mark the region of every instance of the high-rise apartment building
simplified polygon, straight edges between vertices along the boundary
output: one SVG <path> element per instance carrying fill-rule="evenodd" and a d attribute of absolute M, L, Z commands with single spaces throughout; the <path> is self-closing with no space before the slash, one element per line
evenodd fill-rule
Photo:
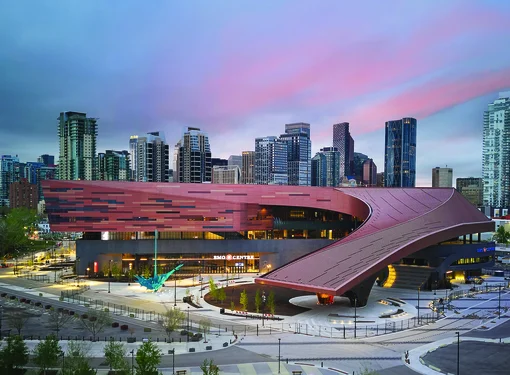
<path fill-rule="evenodd" d="M 54 156 L 52 155 L 44 154 L 38 157 L 38 162 L 41 163 L 42 163 L 47 166 L 51 166 L 55 165 L 54 158 Z"/>
<path fill-rule="evenodd" d="M 242 151 L 242 164 L 241 183 L 246 184 L 255 184 L 255 151 Z"/>
<path fill-rule="evenodd" d="M 0 206 L 9 207 L 10 185 L 14 182 L 20 181 L 21 178 L 23 178 L 23 172 L 21 169 L 18 156 L 2 155 L 0 158 Z"/>
<path fill-rule="evenodd" d="M 357 181 L 361 183 L 363 179 L 363 163 L 370 158 L 366 155 L 361 153 L 354 152 L 353 163 L 354 168 L 353 173 L 353 175 L 356 180 Z"/>
<path fill-rule="evenodd" d="M 288 159 L 287 142 L 281 140 L 274 136 L 268 136 L 255 139 L 255 184 L 265 184 L 288 185 Z"/>
<path fill-rule="evenodd" d="M 139 182 L 169 182 L 169 146 L 166 142 L 163 132 L 159 131 L 155 131 L 146 134 L 142 136 L 134 135 L 130 137 L 129 148 L 129 153 L 131 157 L 129 161 L 131 172 L 131 180 Z"/>
<path fill-rule="evenodd" d="M 37 206 L 39 201 L 38 192 L 38 188 L 36 184 L 29 183 L 27 179 L 24 178 L 20 181 L 14 182 L 9 186 L 10 192 L 10 208 L 22 208 L 22 207 L 30 209 L 37 210 Z"/>
<path fill-rule="evenodd" d="M 285 125 L 285 133 L 279 136 L 281 140 L 287 143 L 288 171 L 288 184 L 291 185 L 311 186 L 311 149 L 310 128 L 310 124 L 306 123 L 293 123 Z"/>
<path fill-rule="evenodd" d="M 324 147 L 311 159 L 311 167 L 312 173 L 311 180 L 312 186 L 324 186 L 335 187 L 340 185 L 340 153 L 336 147 Z"/>
<path fill-rule="evenodd" d="M 235 165 L 237 165 L 242 171 L 242 155 L 230 155 L 228 159 L 228 166 Z"/>
<path fill-rule="evenodd" d="M 340 174 L 341 178 L 344 176 L 352 176 L 354 173 L 354 141 L 350 133 L 349 128 L 349 122 L 342 122 L 344 123 L 333 124 L 333 147 L 336 147 L 340 153 Z"/>
<path fill-rule="evenodd" d="M 483 163 L 482 167 L 483 185 L 483 197 L 484 205 L 493 207 L 506 208 L 510 207 L 510 97 L 504 97 L 500 93 L 500 98 L 496 100 L 488 105 L 488 110 L 484 112 L 483 141 Z"/>
<path fill-rule="evenodd" d="M 373 187 L 377 186 L 377 167 L 373 160 L 373 159 L 368 158 L 370 159 L 365 160 L 363 164 L 362 183 L 364 185 L 369 187 Z"/>
<path fill-rule="evenodd" d="M 72 112 L 61 112 L 58 119 L 59 149 L 59 178 L 63 180 L 94 180 L 96 173 L 96 165 L 97 155 L 96 150 L 97 132 L 97 119 L 87 117 L 86 113 Z"/>
<path fill-rule="evenodd" d="M 228 166 L 228 161 L 227 159 L 219 158 L 211 158 L 211 166 L 212 168 L 216 166 Z"/>
<path fill-rule="evenodd" d="M 241 169 L 236 165 L 228 165 L 226 166 L 217 166 L 213 167 L 213 184 L 240 184 L 241 180 Z"/>
<path fill-rule="evenodd" d="M 385 122 L 385 158 L 384 181 L 386 187 L 415 187 L 416 173 L 416 145 L 417 123 L 416 119 L 412 118 L 402 118 L 404 119 Z"/>
<path fill-rule="evenodd" d="M 131 173 L 130 156 L 129 152 L 125 150 L 121 151 L 110 150 L 106 150 L 105 153 L 98 153 L 98 174 L 97 179 L 104 181 L 129 181 L 131 178 Z"/>
<path fill-rule="evenodd" d="M 212 178 L 212 170 L 211 151 L 207 133 L 200 130 L 200 128 L 188 127 L 181 139 L 176 146 L 176 153 L 177 157 L 176 164 L 174 168 L 174 181 L 184 183 L 200 183 L 211 182 Z"/>
<path fill-rule="evenodd" d="M 446 187 L 450 188 L 453 187 L 453 169 L 451 168 L 446 168 L 436 167 L 432 169 L 432 187 Z"/>
<path fill-rule="evenodd" d="M 483 206 L 483 178 L 468 177 L 470 178 L 456 178 L 456 187 L 457 191 L 461 194 L 470 202 L 474 205 L 478 207 Z"/>

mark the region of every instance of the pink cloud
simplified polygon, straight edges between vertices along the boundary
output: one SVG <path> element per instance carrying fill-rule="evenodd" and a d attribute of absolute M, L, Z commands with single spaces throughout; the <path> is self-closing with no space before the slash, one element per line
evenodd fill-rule
<path fill-rule="evenodd" d="M 427 117 L 439 111 L 490 93 L 507 89 L 510 85 L 510 67 L 497 71 L 489 71 L 469 76 L 460 77 L 447 81 L 443 79 L 432 80 L 414 89 L 399 94 L 391 98 L 380 101 L 373 104 L 368 104 L 362 109 L 349 115 L 349 120 L 356 125 L 356 133 L 366 133 L 382 127 L 385 121 L 410 116 L 418 119 Z"/>
<path fill-rule="evenodd" d="M 466 59 L 481 52 L 470 46 L 459 51 L 448 48 L 449 43 L 459 37 L 475 34 L 494 33 L 510 30 L 510 25 L 506 20 L 507 15 L 487 9 L 464 5 L 436 17 L 420 26 L 408 36 L 388 37 L 352 46 L 342 44 L 336 39 L 329 38 L 301 41 L 297 44 L 272 49 L 270 40 L 267 47 L 270 51 L 259 58 L 253 54 L 228 56 L 218 74 L 206 84 L 205 93 L 209 107 L 203 111 L 225 119 L 247 116 L 257 111 L 270 110 L 275 107 L 287 107 L 312 108 L 392 88 L 453 64 L 462 64 Z"/>

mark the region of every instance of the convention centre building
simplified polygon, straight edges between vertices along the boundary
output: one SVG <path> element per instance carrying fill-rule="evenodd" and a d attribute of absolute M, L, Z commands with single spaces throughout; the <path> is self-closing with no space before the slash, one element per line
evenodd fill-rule
<path fill-rule="evenodd" d="M 479 274 L 481 268 L 494 264 L 494 242 L 478 242 L 481 233 L 494 231 L 494 223 L 462 197 L 454 188 L 334 188 L 266 185 L 235 185 L 45 180 L 43 186 L 47 213 L 52 232 L 83 232 L 83 236 L 76 244 L 78 273 L 92 276 L 99 273 L 110 260 L 121 265 L 123 272 L 133 268 L 137 272 L 152 267 L 157 235 L 159 273 L 184 263 L 180 271 L 185 274 L 248 273 L 258 274 L 257 283 L 284 287 L 316 293 L 321 301 L 327 301 L 333 296 L 346 296 L 360 306 L 364 304 L 375 282 L 386 287 L 420 288 L 427 289 L 443 287 L 452 278 Z"/>

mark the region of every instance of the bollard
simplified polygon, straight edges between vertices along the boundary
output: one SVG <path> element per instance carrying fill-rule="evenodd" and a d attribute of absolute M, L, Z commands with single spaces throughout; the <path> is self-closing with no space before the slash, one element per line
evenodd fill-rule
<path fill-rule="evenodd" d="M 256 334 L 258 337 L 259 333 L 259 327 L 257 323 L 256 330 Z"/>
<path fill-rule="evenodd" d="M 323 362 L 321 360 L 321 367 L 323 367 Z"/>
<path fill-rule="evenodd" d="M 288 364 L 288 357 L 286 360 L 286 364 Z"/>

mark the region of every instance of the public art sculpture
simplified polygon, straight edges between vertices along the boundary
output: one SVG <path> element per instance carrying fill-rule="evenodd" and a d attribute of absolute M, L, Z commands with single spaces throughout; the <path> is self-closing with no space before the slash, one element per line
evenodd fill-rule
<path fill-rule="evenodd" d="M 151 290 L 155 292 L 159 290 L 170 276 L 181 268 L 184 265 L 182 264 L 177 265 L 174 269 L 169 272 L 159 275 L 157 273 L 157 248 L 158 232 L 156 229 L 155 234 L 155 240 L 154 263 L 154 276 L 147 278 L 139 275 L 135 275 L 136 280 L 138 281 L 140 285 L 145 287 L 149 290 Z"/>
<path fill-rule="evenodd" d="M 135 277 L 141 286 L 145 287 L 149 290 L 158 291 L 162 287 L 164 283 L 170 276 L 181 268 L 184 264 L 180 264 L 169 272 L 157 276 L 157 271 L 155 266 L 155 272 L 153 277 L 147 278 L 137 275 Z"/>

